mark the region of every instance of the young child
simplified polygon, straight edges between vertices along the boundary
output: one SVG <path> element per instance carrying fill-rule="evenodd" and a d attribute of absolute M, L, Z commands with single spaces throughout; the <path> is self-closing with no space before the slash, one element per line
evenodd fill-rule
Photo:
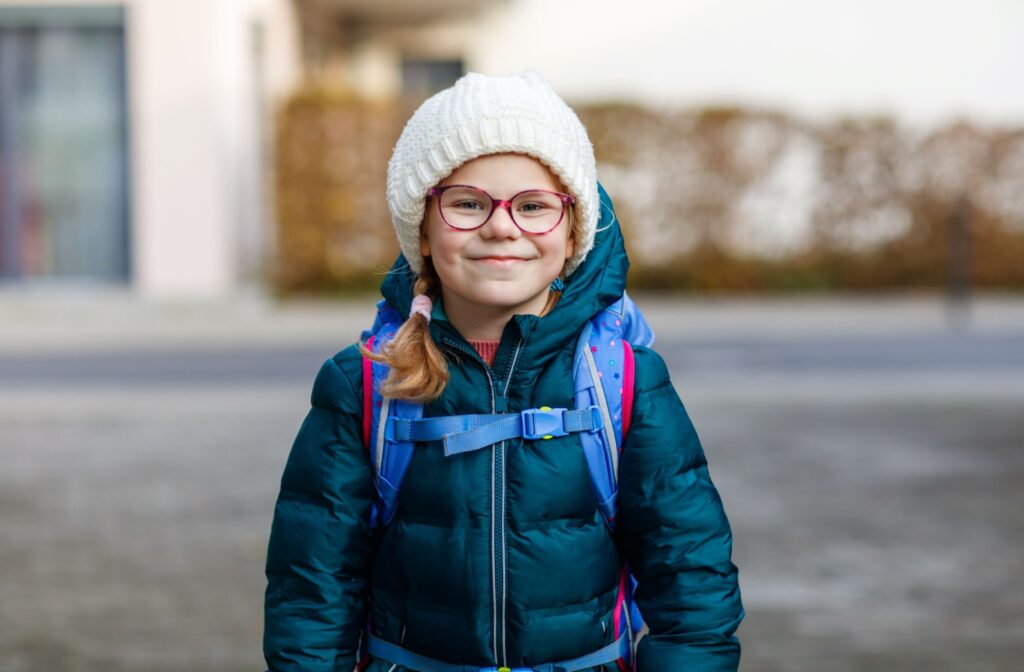
<path fill-rule="evenodd" d="M 382 392 L 389 399 L 421 401 L 423 418 L 476 414 L 516 414 L 529 408 L 573 408 L 574 353 L 583 325 L 624 294 L 628 261 L 610 202 L 598 185 L 593 148 L 579 119 L 538 74 L 531 71 L 515 76 L 490 77 L 471 73 L 424 103 L 408 121 L 388 166 L 387 197 L 402 253 L 381 287 L 386 301 L 405 320 L 394 339 L 378 353 L 354 344 L 325 362 L 313 386 L 311 409 L 296 437 L 282 479 L 268 550 L 264 653 L 272 672 L 347 672 L 357 665 L 371 672 L 455 672 L 492 670 L 673 672 L 737 670 L 741 649 L 734 633 L 744 615 L 731 551 L 732 533 L 693 426 L 673 387 L 663 360 L 649 348 L 634 346 L 631 417 L 619 464 L 618 502 L 613 529 L 599 509 L 578 431 L 545 440 L 512 438 L 460 453 L 432 439 L 416 442 L 392 517 L 377 519 L 378 490 L 364 431 L 366 357 L 386 362 L 391 370 Z M 647 628 L 633 655 L 621 618 L 626 564 L 637 581 L 635 598 Z"/>

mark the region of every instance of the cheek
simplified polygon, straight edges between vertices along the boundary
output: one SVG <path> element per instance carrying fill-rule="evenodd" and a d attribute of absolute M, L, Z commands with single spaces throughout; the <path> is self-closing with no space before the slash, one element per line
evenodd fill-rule
<path fill-rule="evenodd" d="M 420 245 L 421 252 L 425 255 L 431 256 L 435 263 L 440 263 L 441 260 L 450 259 L 459 246 L 459 241 L 451 238 L 446 232 L 428 231 L 427 236 L 422 239 Z"/>
<path fill-rule="evenodd" d="M 440 252 L 439 243 L 439 237 L 441 232 L 435 211 L 431 210 L 431 206 L 428 201 L 427 210 L 421 225 L 421 230 L 420 251 L 423 256 L 431 256 Z"/>
<path fill-rule="evenodd" d="M 543 251 L 545 262 L 545 267 L 549 269 L 554 269 L 556 273 L 560 272 L 566 261 L 571 255 L 571 246 L 568 241 L 560 240 L 552 240 L 545 247 Z"/>
<path fill-rule="evenodd" d="M 560 260 L 564 261 L 571 258 L 575 249 L 575 236 L 572 228 L 570 224 L 557 244 L 557 250 L 553 250 L 551 254 L 557 254 Z"/>
<path fill-rule="evenodd" d="M 436 263 L 440 260 L 450 258 L 454 250 L 458 248 L 458 240 L 451 237 L 444 231 L 428 231 L 428 234 L 421 244 L 421 248 L 427 249 L 429 254 L 433 257 Z"/>

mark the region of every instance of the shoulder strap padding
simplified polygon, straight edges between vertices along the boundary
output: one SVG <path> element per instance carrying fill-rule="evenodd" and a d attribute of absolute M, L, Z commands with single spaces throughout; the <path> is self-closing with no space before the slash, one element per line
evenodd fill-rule
<path fill-rule="evenodd" d="M 387 418 L 392 417 L 416 419 L 422 417 L 423 404 L 405 400 L 390 399 L 381 394 L 380 389 L 389 372 L 389 367 L 386 363 L 374 361 L 364 357 L 364 439 L 368 448 L 378 496 L 370 525 L 387 525 L 396 511 L 400 486 L 412 457 L 414 442 L 390 440 L 386 435 Z M 403 321 L 399 312 L 382 300 L 378 305 L 378 314 L 365 345 L 375 353 L 379 353 L 394 337 Z"/>

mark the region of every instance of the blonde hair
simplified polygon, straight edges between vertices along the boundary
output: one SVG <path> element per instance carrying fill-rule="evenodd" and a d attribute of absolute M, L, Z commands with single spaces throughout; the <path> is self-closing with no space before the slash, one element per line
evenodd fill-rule
<path fill-rule="evenodd" d="M 445 358 L 431 336 L 427 318 L 415 312 L 400 327 L 391 341 L 381 348 L 380 353 L 374 353 L 361 343 L 359 347 L 363 355 L 374 361 L 387 364 L 391 370 L 381 388 L 381 392 L 385 397 L 423 402 L 433 401 L 441 395 L 450 377 Z M 414 295 L 424 294 L 435 302 L 440 296 L 440 281 L 429 257 L 425 257 L 421 274 L 414 283 Z"/>
<path fill-rule="evenodd" d="M 391 370 L 381 387 L 381 394 L 389 398 L 402 399 L 424 403 L 435 400 L 441 396 L 450 377 L 446 359 L 431 336 L 427 319 L 419 313 L 413 313 L 401 326 L 392 340 L 375 353 L 360 343 L 359 348 L 363 355 L 374 361 L 387 364 Z M 437 302 L 440 296 L 441 284 L 431 259 L 428 255 L 423 258 L 422 270 L 414 284 L 413 296 L 422 294 Z M 551 290 L 539 316 L 547 315 L 558 303 L 562 294 L 562 290 Z M 577 220 L 571 206 L 567 213 L 570 218 L 569 236 L 575 239 Z"/>

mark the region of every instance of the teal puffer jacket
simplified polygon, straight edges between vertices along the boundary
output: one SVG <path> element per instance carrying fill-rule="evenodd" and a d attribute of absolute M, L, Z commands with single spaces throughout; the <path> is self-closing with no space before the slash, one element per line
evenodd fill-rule
<path fill-rule="evenodd" d="M 731 562 L 731 530 L 693 426 L 670 381 L 664 362 L 652 350 L 636 347 L 633 422 L 621 459 L 618 528 L 613 536 L 599 513 L 577 434 L 544 441 L 510 440 L 479 451 L 445 457 L 440 444 L 418 444 L 404 483 L 395 517 L 385 529 L 371 530 L 369 520 L 374 493 L 367 453 L 362 442 L 362 377 L 360 352 L 353 345 L 326 361 L 313 384 L 312 407 L 296 437 L 282 479 L 267 553 L 264 652 L 273 672 L 350 672 L 368 615 L 374 635 L 431 658 L 464 665 L 525 667 L 582 656 L 612 642 L 612 619 L 621 563 L 627 561 L 639 582 L 637 600 L 650 631 L 639 644 L 636 668 L 642 672 L 737 670 L 741 647 L 734 633 L 743 617 L 736 566 Z M 425 407 L 424 416 L 515 411 L 542 406 L 573 407 L 571 362 L 578 333 L 586 320 L 623 294 L 628 262 L 609 199 L 602 189 L 602 220 L 594 249 L 569 280 L 562 300 L 547 317 L 517 315 L 505 328 L 494 364 L 488 367 L 436 307 L 429 329 L 449 361 L 451 379 L 441 398 Z M 408 271 L 394 270 L 381 288 L 386 299 L 407 316 L 413 279 Z M 405 669 L 374 659 L 367 669 L 377 672 Z M 614 672 L 615 664 L 593 669 Z"/>

